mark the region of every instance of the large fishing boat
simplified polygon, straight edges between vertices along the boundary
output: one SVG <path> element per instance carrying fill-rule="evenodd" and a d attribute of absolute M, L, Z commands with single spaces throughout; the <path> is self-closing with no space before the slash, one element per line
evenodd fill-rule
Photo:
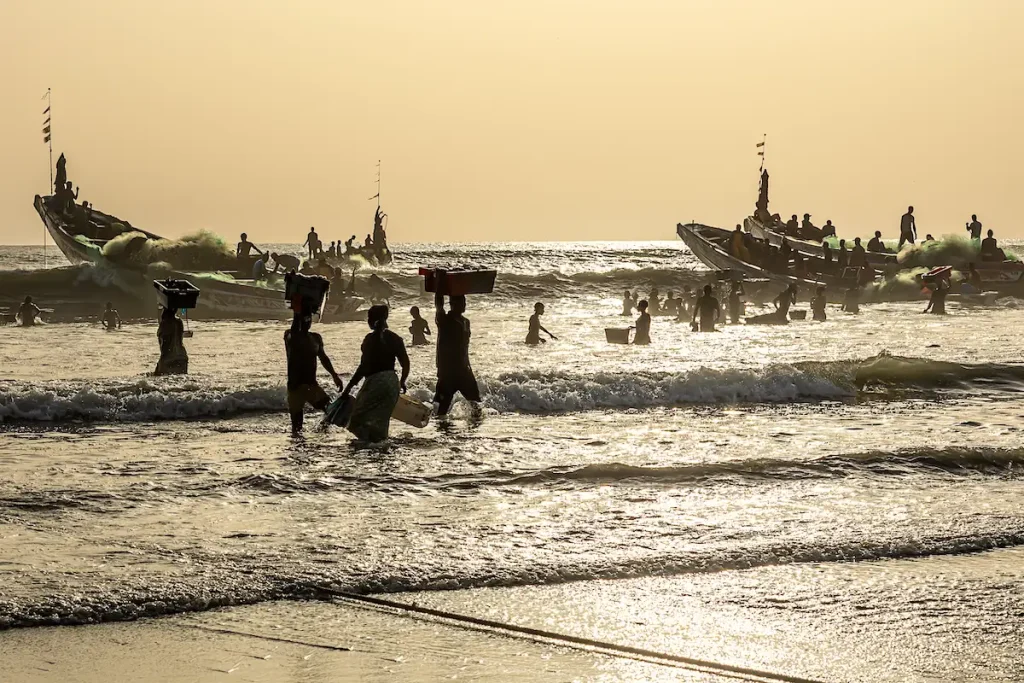
<path fill-rule="evenodd" d="M 189 280 L 201 289 L 200 304 L 194 312 L 195 317 L 250 320 L 290 318 L 292 314 L 285 299 L 283 278 L 255 281 L 251 275 L 254 259 L 240 259 L 228 252 L 193 249 L 190 254 L 187 245 L 178 252 L 186 255 L 187 265 L 150 262 L 141 256 L 156 244 L 174 244 L 158 235 L 138 228 L 112 215 L 76 206 L 72 212 L 61 211 L 54 198 L 35 196 L 34 205 L 48 232 L 61 252 L 72 264 L 87 263 L 112 271 L 114 285 L 129 293 L 152 301 L 154 276 Z M 364 299 L 340 292 L 329 296 L 321 314 L 325 321 L 353 319 Z M 117 250 L 110 248 L 116 240 Z"/>

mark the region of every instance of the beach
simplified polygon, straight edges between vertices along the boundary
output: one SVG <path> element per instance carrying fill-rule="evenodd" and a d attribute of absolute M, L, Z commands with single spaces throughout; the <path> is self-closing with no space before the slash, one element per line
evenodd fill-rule
<path fill-rule="evenodd" d="M 390 326 L 408 339 L 408 307 L 418 305 L 432 325 L 432 299 L 418 290 L 416 264 L 483 263 L 500 271 L 494 295 L 470 297 L 471 357 L 483 394 L 481 416 L 459 401 L 451 419 L 417 429 L 395 423 L 388 443 L 368 446 L 310 416 L 302 438 L 289 436 L 282 321 L 190 321 L 189 376 L 152 377 L 158 353 L 155 317 L 130 319 L 120 331 L 104 332 L 96 321 L 107 299 L 121 296 L 86 266 L 55 266 L 52 247 L 45 268 L 34 248 L 0 249 L 0 281 L 11 296 L 30 293 L 54 309 L 53 322 L 29 329 L 0 326 L 0 666 L 18 681 L 95 680 L 445 680 L 717 680 L 707 672 L 479 631 L 334 599 L 337 592 L 364 595 L 620 646 L 807 679 L 848 681 L 1021 680 L 1024 489 L 1020 480 L 1024 303 L 1008 296 L 985 306 L 950 301 L 947 316 L 921 315 L 925 301 L 866 302 L 858 316 L 830 307 L 828 322 L 797 321 L 785 326 L 724 325 L 714 334 L 691 333 L 689 323 L 655 316 L 648 347 L 610 345 L 603 330 L 634 324 L 620 314 L 623 289 L 675 291 L 704 284 L 708 273 L 679 242 L 395 246 L 396 263 L 374 271 L 396 286 Z M 356 368 L 365 322 L 315 322 L 335 367 L 346 375 Z M 429 401 L 435 381 L 434 347 L 411 349 L 410 394 Z M 524 344 L 528 319 L 538 301 L 548 308 L 542 323 L 560 338 L 533 349 Z M 748 297 L 748 314 L 766 312 L 773 292 L 754 286 Z M 800 292 L 796 309 L 806 309 L 810 292 Z"/>

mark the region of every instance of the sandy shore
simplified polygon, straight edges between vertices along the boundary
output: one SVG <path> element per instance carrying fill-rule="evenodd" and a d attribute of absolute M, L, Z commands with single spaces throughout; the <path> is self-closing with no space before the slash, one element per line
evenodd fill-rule
<path fill-rule="evenodd" d="M 24 683 L 96 683 L 186 681 L 197 683 L 233 681 L 312 683 L 343 682 L 472 680 L 477 681 L 544 681 L 711 680 L 680 670 L 472 631 L 339 604 L 290 602 L 274 603 L 126 623 L 88 626 L 15 629 L 0 633 L 0 669 L 3 680 Z"/>

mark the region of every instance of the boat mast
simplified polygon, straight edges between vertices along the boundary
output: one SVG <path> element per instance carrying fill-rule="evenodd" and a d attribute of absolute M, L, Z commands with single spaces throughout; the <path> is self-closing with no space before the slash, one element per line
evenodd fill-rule
<path fill-rule="evenodd" d="M 765 162 L 766 140 L 767 134 L 765 133 L 761 142 L 755 146 L 759 149 L 758 154 L 761 158 L 761 165 L 759 170 L 759 174 L 764 171 Z"/>
<path fill-rule="evenodd" d="M 51 109 L 51 90 L 49 87 L 43 98 L 47 100 L 47 106 L 43 113 L 45 117 L 43 126 L 44 142 L 48 144 L 49 156 L 49 164 L 50 190 L 53 191 L 54 185 L 54 170 L 52 154 Z M 47 230 L 44 221 L 43 234 L 43 243 L 44 269 L 47 265 Z"/>
<path fill-rule="evenodd" d="M 381 181 L 381 160 L 378 160 L 377 169 L 377 206 L 379 210 L 381 203 L 380 195 Z"/>

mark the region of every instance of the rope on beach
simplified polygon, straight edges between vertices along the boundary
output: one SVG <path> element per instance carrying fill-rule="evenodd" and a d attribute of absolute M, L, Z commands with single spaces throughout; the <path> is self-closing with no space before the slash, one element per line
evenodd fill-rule
<path fill-rule="evenodd" d="M 343 591 L 321 588 L 320 591 L 331 597 L 379 608 L 408 613 L 412 616 L 421 615 L 454 623 L 463 627 L 491 632 L 498 631 L 504 635 L 531 640 L 542 640 L 601 654 L 626 658 L 651 663 L 676 666 L 705 673 L 734 678 L 762 681 L 781 681 L 787 683 L 820 683 L 815 680 L 735 665 L 664 653 L 646 649 L 599 641 L 469 616 Z"/>

